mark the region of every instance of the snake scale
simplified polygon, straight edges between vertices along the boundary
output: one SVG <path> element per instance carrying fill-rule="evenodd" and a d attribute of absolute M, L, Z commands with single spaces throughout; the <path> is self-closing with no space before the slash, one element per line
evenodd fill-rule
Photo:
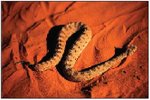
<path fill-rule="evenodd" d="M 42 72 L 49 69 L 54 66 L 57 66 L 61 61 L 62 69 L 63 71 L 69 80 L 74 81 L 85 81 L 93 79 L 93 78 L 102 74 L 108 70 L 116 64 L 116 62 L 121 61 L 125 58 L 132 54 L 136 51 L 137 47 L 133 45 L 129 46 L 124 52 L 117 56 L 103 63 L 97 64 L 93 66 L 86 70 L 76 71 L 73 67 L 83 50 L 88 44 L 90 41 L 92 37 L 92 33 L 90 28 L 85 24 L 81 22 L 71 22 L 63 26 L 59 34 L 57 46 L 55 49 L 56 52 L 53 57 L 49 58 L 47 61 L 36 64 L 34 68 L 35 68 L 36 71 L 41 72 Z M 78 32 L 80 29 L 80 36 L 74 41 L 73 46 L 69 50 L 66 56 L 64 58 L 65 46 L 67 45 L 66 42 L 73 34 L 77 34 L 77 30 Z"/>

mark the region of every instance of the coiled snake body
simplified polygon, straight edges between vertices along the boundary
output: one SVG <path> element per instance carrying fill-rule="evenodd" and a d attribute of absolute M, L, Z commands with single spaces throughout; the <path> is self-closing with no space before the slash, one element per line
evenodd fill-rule
<path fill-rule="evenodd" d="M 56 49 L 55 47 L 56 54 L 48 60 L 44 62 L 35 65 L 36 72 L 37 71 L 41 72 L 49 69 L 54 66 L 57 66 L 61 61 L 61 65 L 64 67 L 62 69 L 65 74 L 69 80 L 74 81 L 84 81 L 89 80 L 104 73 L 105 72 L 116 64 L 116 62 L 121 61 L 128 56 L 133 54 L 136 51 L 137 47 L 133 45 L 127 48 L 127 50 L 116 57 L 109 60 L 103 63 L 102 63 L 95 65 L 87 70 L 80 71 L 76 71 L 73 67 L 78 58 L 83 50 L 87 45 L 90 41 L 92 37 L 92 33 L 89 27 L 86 25 L 80 22 L 71 22 L 73 23 L 69 23 L 62 28 L 59 35 L 58 39 L 58 43 Z M 63 55 L 65 51 L 66 42 L 69 38 L 70 37 L 74 34 L 76 34 L 79 30 L 81 31 L 80 35 L 78 39 L 74 41 L 74 43 L 71 49 L 70 49 L 65 57 L 63 57 Z"/>

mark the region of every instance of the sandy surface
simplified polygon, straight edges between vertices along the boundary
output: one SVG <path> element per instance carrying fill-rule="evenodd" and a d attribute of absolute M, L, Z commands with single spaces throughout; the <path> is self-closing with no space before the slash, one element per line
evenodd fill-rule
<path fill-rule="evenodd" d="M 148 97 L 148 2 L 2 2 L 2 71 L 2 97 L 12 98 L 23 98 L 21 97 L 29 98 L 33 97 L 34 98 L 38 97 L 41 98 L 54 98 L 52 97 L 61 98 L 84 98 L 88 97 L 93 98 L 139 98 Z M 32 64 L 41 60 L 48 52 L 47 47 L 47 43 L 46 39 L 49 31 L 52 27 L 59 25 L 63 25 L 69 22 L 73 22 L 76 21 L 80 21 L 90 26 L 92 30 L 93 34 L 92 40 L 82 53 L 74 67 L 78 70 L 86 68 L 99 62 L 105 61 L 111 58 L 115 53 L 115 48 L 121 48 L 127 44 L 133 44 L 138 47 L 137 52 L 135 52 L 133 56 L 128 57 L 120 66 L 116 66 L 105 73 L 101 76 L 94 79 L 88 82 L 72 82 L 67 80 L 59 73 L 55 67 L 42 73 L 38 73 L 34 71 L 27 66 L 24 66 L 20 63 L 16 64 L 16 62 L 24 61 L 28 61 Z"/>

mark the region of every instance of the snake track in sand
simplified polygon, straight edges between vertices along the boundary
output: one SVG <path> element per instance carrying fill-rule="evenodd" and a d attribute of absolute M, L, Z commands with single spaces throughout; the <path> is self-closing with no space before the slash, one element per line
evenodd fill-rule
<path fill-rule="evenodd" d="M 76 71 L 73 67 L 77 60 L 83 50 L 87 45 L 90 41 L 92 37 L 92 33 L 89 27 L 86 25 L 80 22 L 71 22 L 73 23 L 69 23 L 62 27 L 62 28 L 59 34 L 57 46 L 55 49 L 56 52 L 53 57 L 50 58 L 46 61 L 35 65 L 35 70 L 41 72 L 50 69 L 51 67 L 59 65 L 61 63 L 63 73 L 65 73 L 66 78 L 72 81 L 84 81 L 89 80 L 93 78 L 102 74 L 108 70 L 116 64 L 116 62 L 121 61 L 128 56 L 133 54 L 136 51 L 137 47 L 133 45 L 127 48 L 128 49 L 116 57 L 109 60 L 103 63 L 98 64 L 91 67 L 90 66 L 88 70 Z M 69 50 L 66 56 L 63 56 L 65 51 L 66 42 L 73 34 L 77 34 L 77 31 L 80 31 L 80 36 L 74 41 L 73 46 Z"/>

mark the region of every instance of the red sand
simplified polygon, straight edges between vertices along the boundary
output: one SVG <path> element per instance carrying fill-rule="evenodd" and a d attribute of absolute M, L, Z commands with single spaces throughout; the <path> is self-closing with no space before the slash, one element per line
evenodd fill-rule
<path fill-rule="evenodd" d="M 19 97 L 27 97 L 25 98 L 33 97 L 48 98 L 46 97 L 67 98 L 83 98 L 87 97 L 96 98 L 127 98 L 148 97 L 148 2 L 2 2 L 2 97 L 11 97 L 15 98 Z M 132 56 L 128 57 L 122 65 L 118 67 L 113 68 L 108 71 L 101 76 L 94 79 L 93 81 L 97 80 L 92 87 L 88 86 L 93 82 L 80 82 L 78 83 L 69 81 L 62 77 L 56 69 L 46 71 L 40 74 L 31 70 L 27 65 L 25 68 L 20 64 L 14 64 L 20 60 L 27 61 L 34 64 L 35 60 L 39 61 L 45 56 L 47 52 L 46 45 L 46 39 L 49 29 L 56 25 L 61 25 L 70 22 L 76 21 L 80 21 L 90 26 L 92 30 L 93 34 L 93 38 L 89 44 L 83 52 L 74 67 L 78 70 L 86 68 L 96 63 L 105 61 L 112 57 L 115 53 L 115 48 L 120 48 L 128 42 L 130 38 L 135 37 L 130 43 L 137 45 L 138 49 L 136 53 Z"/>

